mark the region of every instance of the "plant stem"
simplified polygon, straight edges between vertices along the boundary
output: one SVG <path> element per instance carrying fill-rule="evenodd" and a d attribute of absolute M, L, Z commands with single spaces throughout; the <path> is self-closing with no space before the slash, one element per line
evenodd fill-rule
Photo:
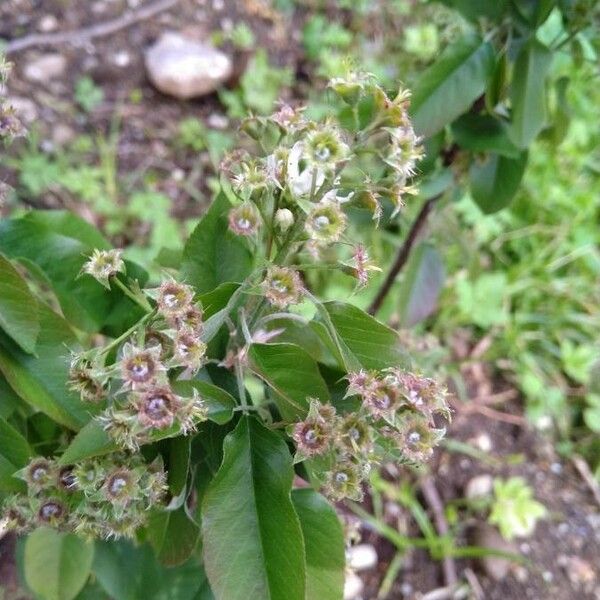
<path fill-rule="evenodd" d="M 378 312 L 391 289 L 398 275 L 407 262 L 411 252 L 420 233 L 427 221 L 429 215 L 437 201 L 444 195 L 440 193 L 427 200 L 423 205 L 420 210 L 411 226 L 407 236 L 403 244 L 400 248 L 395 260 L 382 285 L 368 309 L 369 314 L 374 315 Z"/>
<path fill-rule="evenodd" d="M 147 313 L 152 311 L 152 307 L 145 298 L 141 297 L 133 292 L 122 282 L 116 276 L 111 278 L 111 282 L 117 286 L 126 296 L 143 309 Z"/>
<path fill-rule="evenodd" d="M 143 316 L 137 323 L 127 330 L 122 334 L 107 345 L 101 348 L 97 355 L 105 354 L 113 348 L 118 345 L 126 339 L 137 329 L 157 313 L 154 309 L 152 311 Z M 93 352 L 96 350 L 91 350 L 87 352 Z"/>

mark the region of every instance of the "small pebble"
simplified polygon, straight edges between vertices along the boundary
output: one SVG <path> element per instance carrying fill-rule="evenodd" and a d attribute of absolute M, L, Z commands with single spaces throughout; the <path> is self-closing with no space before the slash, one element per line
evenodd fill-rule
<path fill-rule="evenodd" d="M 487 474 L 483 474 L 470 479 L 465 488 L 465 497 L 470 500 L 487 496 L 491 494 L 493 487 L 493 479 L 491 475 Z"/>
<path fill-rule="evenodd" d="M 41 83 L 47 83 L 51 80 L 61 77 L 65 73 L 67 66 L 67 60 L 63 55 L 56 53 L 42 55 L 32 60 L 25 65 L 23 71 L 24 77 L 30 81 Z"/>
<path fill-rule="evenodd" d="M 551 464 L 550 469 L 554 474 L 561 474 L 563 470 L 562 464 L 557 462 L 555 462 Z"/>
<path fill-rule="evenodd" d="M 37 28 L 39 32 L 46 33 L 51 32 L 56 30 L 58 26 L 58 21 L 54 15 L 49 14 L 44 16 L 39 20 Z"/>
<path fill-rule="evenodd" d="M 357 571 L 367 570 L 376 566 L 378 559 L 375 548 L 369 544 L 359 544 L 348 549 L 346 557 L 348 567 Z"/>
<path fill-rule="evenodd" d="M 493 446 L 492 441 L 490 437 L 487 433 L 480 433 L 475 439 L 475 444 L 481 451 L 486 453 L 491 451 Z"/>
<path fill-rule="evenodd" d="M 346 577 L 344 588 L 344 600 L 358 600 L 364 589 L 364 584 L 361 578 L 356 575 L 355 573 L 349 572 Z"/>

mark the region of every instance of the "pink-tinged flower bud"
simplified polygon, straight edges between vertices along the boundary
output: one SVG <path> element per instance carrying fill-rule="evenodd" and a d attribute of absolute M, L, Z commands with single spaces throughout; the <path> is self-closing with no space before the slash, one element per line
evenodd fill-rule
<path fill-rule="evenodd" d="M 299 303 L 302 295 L 304 291 L 304 287 L 297 271 L 293 269 L 285 267 L 272 266 L 267 271 L 266 277 L 262 284 L 262 289 L 265 296 L 270 303 L 279 308 L 285 308 L 290 305 Z"/>
<path fill-rule="evenodd" d="M 23 473 L 23 477 L 29 486 L 33 491 L 38 492 L 49 486 L 53 486 L 55 475 L 55 469 L 53 464 L 45 458 L 36 458 L 20 473 Z"/>
<path fill-rule="evenodd" d="M 40 523 L 55 526 L 61 523 L 66 518 L 66 508 L 59 500 L 51 499 L 42 502 L 38 510 L 37 516 Z"/>
<path fill-rule="evenodd" d="M 145 427 L 153 429 L 165 429 L 173 425 L 176 413 L 181 403 L 179 398 L 167 387 L 158 387 L 142 393 L 136 401 L 139 422 Z"/>
<path fill-rule="evenodd" d="M 237 207 L 230 210 L 228 217 L 229 229 L 237 235 L 244 236 L 252 236 L 257 233 L 261 224 L 260 214 L 253 203 L 247 201 Z"/>
<path fill-rule="evenodd" d="M 345 397 L 356 395 L 362 396 L 363 398 L 369 395 L 377 386 L 378 382 L 373 374 L 363 370 L 348 374 L 347 379 L 349 383 L 348 389 Z"/>
<path fill-rule="evenodd" d="M 295 425 L 292 437 L 297 446 L 298 454 L 301 459 L 322 454 L 328 449 L 331 438 L 331 427 L 323 421 L 309 420 L 300 422 Z"/>
<path fill-rule="evenodd" d="M 125 264 L 122 258 L 122 252 L 116 249 L 110 250 L 99 250 L 95 249 L 86 263 L 82 266 L 82 273 L 89 274 L 105 287 L 110 289 L 109 278 L 121 272 L 125 272 Z"/>
<path fill-rule="evenodd" d="M 174 346 L 173 365 L 178 366 L 183 366 L 188 368 L 193 372 L 197 371 L 204 363 L 207 347 L 205 343 L 200 340 L 199 336 L 195 334 L 190 330 L 181 330 L 176 335 L 174 342 Z"/>
<path fill-rule="evenodd" d="M 337 202 L 329 201 L 323 201 L 316 205 L 310 212 L 307 218 L 305 228 L 308 234 L 312 239 L 325 244 L 332 243 L 338 241 L 345 230 L 347 225 L 347 217 Z"/>
<path fill-rule="evenodd" d="M 179 317 L 187 312 L 192 306 L 194 292 L 190 286 L 176 282 L 171 279 L 162 283 L 158 289 L 157 300 L 157 304 L 159 312 L 168 319 L 170 318 Z"/>
<path fill-rule="evenodd" d="M 201 309 L 196 306 L 190 306 L 185 312 L 170 320 L 170 324 L 176 329 L 179 330 L 184 329 L 192 332 L 196 334 L 200 334 L 203 326 L 203 314 Z"/>
<path fill-rule="evenodd" d="M 444 429 L 433 429 L 429 424 L 426 418 L 414 413 L 406 412 L 400 416 L 397 430 L 393 436 L 398 448 L 407 459 L 418 462 L 422 462 L 427 460 L 433 455 L 433 448 L 437 445 L 444 434 Z"/>
<path fill-rule="evenodd" d="M 286 232 L 294 223 L 294 216 L 291 210 L 285 208 L 281 208 L 276 211 L 275 216 L 275 223 L 281 232 Z"/>
<path fill-rule="evenodd" d="M 208 416 L 208 408 L 195 389 L 192 399 L 182 399 L 177 414 L 177 418 L 180 424 L 182 434 L 187 435 L 195 431 L 199 424 L 207 420 Z"/>
<path fill-rule="evenodd" d="M 357 281 L 358 287 L 361 288 L 366 286 L 368 282 L 369 271 L 381 271 L 381 269 L 373 264 L 370 259 L 367 250 L 362 244 L 358 244 L 354 249 L 352 259 L 349 264 Z"/>
<path fill-rule="evenodd" d="M 148 386 L 155 382 L 158 377 L 165 372 L 165 368 L 160 361 L 160 357 L 161 349 L 155 346 L 146 349 L 138 348 L 130 343 L 125 343 L 122 350 L 122 358 L 120 362 L 120 369 L 125 389 L 140 389 Z"/>
<path fill-rule="evenodd" d="M 348 461 L 339 462 L 332 470 L 326 472 L 325 477 L 324 491 L 327 496 L 335 501 L 340 501 L 346 498 L 359 501 L 363 498 L 363 493 L 361 487 L 361 473 L 359 467 L 353 463 Z"/>
<path fill-rule="evenodd" d="M 392 418 L 396 411 L 402 404 L 399 392 L 394 386 L 380 381 L 368 395 L 364 399 L 364 404 L 373 417 L 378 418 Z"/>
<path fill-rule="evenodd" d="M 113 441 L 121 448 L 126 448 L 132 451 L 137 451 L 139 448 L 139 443 L 135 430 L 137 416 L 128 410 L 119 410 L 114 407 L 110 407 L 102 414 L 97 417 L 97 419 Z"/>

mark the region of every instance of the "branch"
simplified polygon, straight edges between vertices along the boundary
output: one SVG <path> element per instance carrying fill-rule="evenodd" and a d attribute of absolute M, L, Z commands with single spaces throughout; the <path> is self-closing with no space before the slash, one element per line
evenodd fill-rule
<path fill-rule="evenodd" d="M 77 30 L 45 34 L 32 34 L 8 42 L 3 49 L 6 54 L 16 53 L 35 46 L 50 46 L 68 43 L 81 44 L 92 39 L 110 35 L 120 30 L 128 27 L 140 21 L 148 19 L 175 6 L 180 0 L 158 0 L 153 3 L 142 7 L 134 11 L 126 12 L 118 18 Z"/>
<path fill-rule="evenodd" d="M 380 289 L 368 309 L 368 314 L 375 315 L 381 307 L 391 288 L 394 283 L 397 276 L 405 265 L 408 260 L 412 249 L 421 231 L 425 225 L 429 214 L 438 200 L 443 196 L 443 192 L 427 200 L 421 208 L 410 229 L 406 239 L 401 247 L 393 264 Z"/>
<path fill-rule="evenodd" d="M 421 482 L 421 490 L 426 501 L 433 513 L 436 529 L 440 537 L 444 537 L 448 535 L 449 531 L 448 525 L 444 513 L 444 507 L 432 477 L 427 475 Z M 455 586 L 458 580 L 455 561 L 452 556 L 446 555 L 442 559 L 442 564 L 444 575 L 445 584 L 449 587 Z"/>

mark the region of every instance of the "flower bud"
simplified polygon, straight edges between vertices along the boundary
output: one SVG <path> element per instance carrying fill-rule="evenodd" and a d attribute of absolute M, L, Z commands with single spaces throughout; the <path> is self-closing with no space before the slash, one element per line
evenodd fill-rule
<path fill-rule="evenodd" d="M 66 508 L 59 500 L 53 499 L 42 501 L 37 513 L 37 517 L 40 523 L 47 525 L 55 526 L 62 522 L 66 517 Z"/>
<path fill-rule="evenodd" d="M 336 202 L 325 201 L 316 205 L 309 214 L 305 226 L 307 233 L 315 240 L 326 244 L 335 242 L 339 240 L 347 225 L 347 217 Z"/>
<path fill-rule="evenodd" d="M 167 387 L 158 387 L 147 391 L 139 396 L 136 401 L 137 414 L 140 424 L 151 429 L 165 429 L 169 427 L 173 424 L 175 418 L 175 414 L 180 404 L 179 398 Z"/>
<path fill-rule="evenodd" d="M 105 287 L 110 289 L 109 278 L 120 272 L 125 272 L 125 264 L 122 258 L 122 252 L 116 249 L 108 250 L 101 250 L 95 249 L 86 263 L 82 266 L 82 273 L 89 274 Z"/>
<path fill-rule="evenodd" d="M 228 218 L 229 228 L 235 235 L 246 236 L 251 236 L 257 233 L 261 223 L 260 216 L 256 207 L 251 202 L 247 201 L 237 207 L 230 210 Z"/>
<path fill-rule="evenodd" d="M 161 349 L 156 346 L 144 349 L 138 348 L 129 343 L 125 343 L 123 347 L 123 356 L 120 364 L 121 376 L 124 382 L 124 386 L 129 389 L 140 389 L 153 383 L 160 374 L 165 371 L 165 367 L 160 363 L 160 357 Z"/>
<path fill-rule="evenodd" d="M 38 492 L 54 484 L 55 471 L 54 466 L 51 462 L 44 458 L 37 458 L 32 461 L 24 470 L 20 472 L 30 488 L 35 492 Z"/>
<path fill-rule="evenodd" d="M 294 223 L 294 216 L 291 210 L 285 208 L 281 208 L 276 211 L 275 218 L 275 223 L 281 232 L 286 232 Z"/>
<path fill-rule="evenodd" d="M 167 318 L 172 318 L 179 317 L 187 312 L 192 306 L 194 294 L 193 290 L 190 286 L 169 280 L 162 283 L 158 289 L 157 302 L 159 312 Z"/>
<path fill-rule="evenodd" d="M 270 303 L 275 306 L 282 309 L 292 304 L 297 304 L 304 290 L 299 274 L 293 269 L 285 267 L 272 266 L 267 271 L 266 277 L 262 284 L 262 289 L 265 296 Z"/>
<path fill-rule="evenodd" d="M 345 461 L 339 463 L 331 470 L 325 474 L 325 481 L 324 490 L 327 496 L 335 501 L 340 501 L 346 498 L 358 501 L 362 499 L 363 494 L 360 485 L 361 481 L 360 470 L 356 465 L 349 461 Z"/>

